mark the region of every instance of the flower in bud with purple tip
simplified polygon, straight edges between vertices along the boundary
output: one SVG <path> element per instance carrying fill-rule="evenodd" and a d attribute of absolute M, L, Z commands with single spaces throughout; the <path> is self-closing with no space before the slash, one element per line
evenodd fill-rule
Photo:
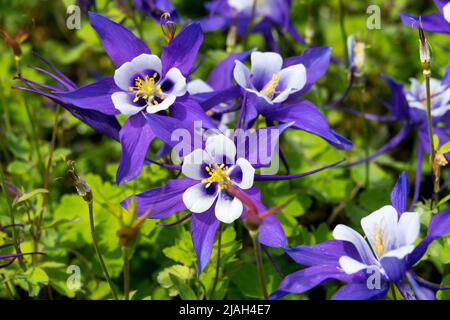
<path fill-rule="evenodd" d="M 273 300 L 292 293 L 303 293 L 318 285 L 334 280 L 341 281 L 347 283 L 334 294 L 333 299 L 342 300 L 385 299 L 391 283 L 397 287 L 405 299 L 434 299 L 434 294 L 432 290 L 449 289 L 438 285 L 432 284 L 422 279 L 413 272 L 412 267 L 422 258 L 431 242 L 450 233 L 450 210 L 441 212 L 433 216 L 428 227 L 427 236 L 414 246 L 420 231 L 419 212 L 406 212 L 407 204 L 408 185 L 406 173 L 402 173 L 391 194 L 391 205 L 383 207 L 361 220 L 361 226 L 367 239 L 356 231 L 344 225 L 337 225 L 333 232 L 334 240 L 311 246 L 301 246 L 286 249 L 287 254 L 298 263 L 308 267 L 284 278 L 277 291 L 270 296 Z"/>
<path fill-rule="evenodd" d="M 120 131 L 119 138 L 122 148 L 122 155 L 116 178 L 118 185 L 134 179 L 140 174 L 145 161 L 148 148 L 150 144 L 155 138 L 159 138 L 168 145 L 172 144 L 171 135 L 174 130 L 181 128 L 192 131 L 194 126 L 194 120 L 201 121 L 205 128 L 214 127 L 214 125 L 198 103 L 186 93 L 186 79 L 190 74 L 203 38 L 201 27 L 198 23 L 190 24 L 183 28 L 177 36 L 171 40 L 169 45 L 163 47 L 161 59 L 155 55 L 151 54 L 150 49 L 128 29 L 98 14 L 90 13 L 90 22 L 101 38 L 104 48 L 116 66 L 114 77 L 107 77 L 94 83 L 69 92 L 59 94 L 64 100 L 80 108 L 97 111 L 107 115 L 115 115 L 121 113 L 128 117 Z"/>
<path fill-rule="evenodd" d="M 450 0 L 434 0 L 434 1 L 440 12 L 421 16 L 412 16 L 408 14 L 402 13 L 400 15 L 404 24 L 411 27 L 418 28 L 421 23 L 424 30 L 430 32 L 435 33 L 439 33 L 450 34 Z"/>

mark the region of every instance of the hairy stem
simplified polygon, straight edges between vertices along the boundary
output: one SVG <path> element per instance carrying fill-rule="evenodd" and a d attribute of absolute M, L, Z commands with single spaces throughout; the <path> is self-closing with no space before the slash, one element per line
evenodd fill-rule
<path fill-rule="evenodd" d="M 262 293 L 264 300 L 268 300 L 268 295 L 265 278 L 262 253 L 261 245 L 259 242 L 258 238 L 258 234 L 259 234 L 257 230 L 256 231 L 250 230 L 250 235 L 252 239 L 253 244 L 256 263 L 257 273 Z"/>
<path fill-rule="evenodd" d="M 15 220 L 12 203 L 7 191 L 6 180 L 4 172 L 2 167 L 0 163 L 0 179 L 1 187 L 5 195 L 6 200 L 7 204 L 7 209 L 10 217 L 10 221 L 11 225 L 16 225 Z M 14 246 L 17 254 L 19 254 L 18 260 L 21 267 L 24 271 L 26 269 L 23 258 L 23 257 L 19 255 L 21 254 L 20 245 L 18 239 L 18 238 L 15 227 L 11 227 L 12 231 Z"/>
<path fill-rule="evenodd" d="M 216 267 L 215 276 L 213 284 L 210 295 L 210 300 L 213 300 L 215 291 L 218 283 L 220 272 L 221 251 L 222 233 L 222 224 L 219 225 L 218 238 L 217 256 Z"/>
<path fill-rule="evenodd" d="M 129 258 L 129 247 L 125 246 L 123 248 L 122 246 L 123 258 L 123 263 L 124 283 L 124 300 L 129 300 L 130 286 L 130 277 Z"/>
<path fill-rule="evenodd" d="M 114 298 L 114 299 L 118 300 L 118 297 L 115 291 L 111 280 L 107 269 L 100 251 L 97 241 L 95 231 L 94 217 L 93 210 L 93 200 L 92 200 L 88 202 L 89 218 L 91 235 L 94 247 L 100 263 L 104 275 L 110 287 L 110 289 Z"/>
<path fill-rule="evenodd" d="M 426 88 L 426 94 L 427 116 L 428 132 L 430 148 L 431 152 L 430 156 L 431 166 L 431 170 L 432 176 L 434 180 L 433 188 L 434 198 L 434 203 L 433 207 L 438 203 L 439 183 L 439 177 L 435 171 L 434 165 L 435 165 L 436 152 L 433 140 L 434 135 L 433 132 L 433 125 L 431 111 L 431 93 L 430 84 L 431 72 L 429 68 L 423 69 L 423 74 L 425 78 Z"/>

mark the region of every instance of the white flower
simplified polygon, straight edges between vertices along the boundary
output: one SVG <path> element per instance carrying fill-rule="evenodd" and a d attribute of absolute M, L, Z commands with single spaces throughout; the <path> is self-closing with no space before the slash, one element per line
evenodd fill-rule
<path fill-rule="evenodd" d="M 115 71 L 114 80 L 117 86 L 122 90 L 112 94 L 112 100 L 116 109 L 120 111 L 123 115 L 131 116 L 145 109 L 149 113 L 156 113 L 160 111 L 168 109 L 175 101 L 176 97 L 183 96 L 186 92 L 186 80 L 178 68 L 172 68 L 162 77 L 162 62 L 156 55 L 142 54 L 130 61 L 125 63 Z"/>
<path fill-rule="evenodd" d="M 448 85 L 442 84 L 439 80 L 432 78 L 430 81 L 431 103 L 431 113 L 433 117 L 438 117 L 444 115 L 450 108 L 450 89 Z M 408 103 L 411 108 L 415 108 L 426 111 L 427 105 L 427 100 L 426 87 L 425 82 L 421 84 L 418 80 L 414 79 L 410 79 L 411 83 L 411 89 L 408 91 L 406 91 L 406 96 Z"/>
<path fill-rule="evenodd" d="M 403 259 L 414 250 L 414 243 L 419 234 L 420 228 L 419 213 L 415 212 L 404 212 L 398 219 L 398 214 L 395 208 L 391 206 L 385 206 L 361 220 L 361 225 L 363 230 L 370 245 L 370 247 L 362 236 L 354 230 L 344 225 L 337 225 L 333 232 L 333 237 L 337 240 L 347 241 L 352 243 L 360 256 L 362 261 L 358 261 L 348 256 L 344 256 L 339 259 L 339 263 L 344 272 L 348 274 L 352 274 L 370 267 L 378 267 L 383 274 L 384 272 L 381 262 L 383 258 L 393 257 L 399 259 Z"/>
<path fill-rule="evenodd" d="M 240 158 L 236 160 L 236 148 L 233 141 L 223 135 L 215 135 L 207 139 L 205 149 L 197 149 L 185 157 L 182 167 L 182 171 L 185 176 L 195 180 L 199 180 L 199 183 L 187 189 L 183 194 L 183 201 L 188 210 L 194 213 L 201 213 L 207 211 L 215 202 L 215 214 L 218 220 L 225 223 L 231 223 L 240 217 L 243 211 L 243 204 L 239 199 L 232 196 L 228 193 L 226 189 L 228 185 L 235 185 L 241 189 L 248 189 L 253 186 L 255 170 L 249 162 L 244 158 Z"/>

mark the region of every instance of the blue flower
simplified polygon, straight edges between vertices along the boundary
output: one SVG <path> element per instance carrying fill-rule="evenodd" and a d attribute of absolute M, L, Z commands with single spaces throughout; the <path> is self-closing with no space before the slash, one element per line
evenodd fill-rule
<path fill-rule="evenodd" d="M 402 173 L 391 194 L 391 205 L 383 207 L 361 220 L 361 226 L 368 242 L 358 232 L 344 225 L 337 225 L 333 232 L 334 240 L 311 246 L 301 246 L 286 249 L 287 254 L 298 263 L 308 267 L 284 278 L 278 289 L 270 296 L 273 300 L 292 293 L 303 293 L 318 285 L 334 280 L 341 281 L 347 283 L 334 294 L 333 299 L 384 299 L 391 284 L 395 284 L 405 299 L 430 299 L 435 297 L 431 290 L 448 289 L 428 282 L 417 276 L 412 269 L 425 253 L 430 243 L 436 239 L 450 234 L 450 210 L 443 211 L 433 216 L 428 227 L 427 236 L 414 246 L 420 230 L 419 213 L 415 212 L 405 212 L 407 207 L 408 182 L 406 174 Z"/>
<path fill-rule="evenodd" d="M 231 27 L 236 26 L 238 36 L 244 36 L 252 32 L 262 33 L 266 41 L 267 47 L 274 51 L 278 51 L 278 47 L 271 30 L 275 28 L 281 31 L 281 33 L 288 33 L 298 42 L 304 44 L 304 38 L 298 34 L 290 18 L 291 0 L 257 0 L 256 3 L 252 0 L 212 0 L 207 3 L 206 7 L 209 12 L 208 16 L 200 20 L 202 27 L 205 32 L 210 32 Z M 254 2 L 255 4 L 255 18 L 257 22 L 253 30 L 250 30 Z"/>
<path fill-rule="evenodd" d="M 450 34 L 450 1 L 446 0 L 434 0 L 434 1 L 440 12 L 421 16 L 419 17 L 413 16 L 403 13 L 400 14 L 402 20 L 405 25 L 416 28 L 421 24 L 422 24 L 423 29 L 429 32 L 438 33 Z"/>
<path fill-rule="evenodd" d="M 201 121 L 206 128 L 215 126 L 197 102 L 186 94 L 186 79 L 190 74 L 203 38 L 202 31 L 198 23 L 188 24 L 167 46 L 163 47 L 161 59 L 155 55 L 151 54 L 150 50 L 143 41 L 134 36 L 132 32 L 120 25 L 98 14 L 89 13 L 91 24 L 100 36 L 105 49 L 117 68 L 113 77 L 108 77 L 72 91 L 59 94 L 64 100 L 82 109 L 91 110 L 108 115 L 116 115 L 120 112 L 128 117 L 120 131 L 119 138 L 122 148 L 122 155 L 116 178 L 117 183 L 121 184 L 134 179 L 140 174 L 146 158 L 146 154 L 151 141 L 157 138 L 170 145 L 172 143 L 171 134 L 176 128 L 184 128 L 193 131 L 194 120 Z"/>

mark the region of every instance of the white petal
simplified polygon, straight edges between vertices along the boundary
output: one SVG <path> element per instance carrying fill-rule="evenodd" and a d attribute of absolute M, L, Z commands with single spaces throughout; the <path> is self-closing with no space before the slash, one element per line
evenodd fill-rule
<path fill-rule="evenodd" d="M 305 85 L 307 81 L 307 74 L 305 66 L 302 64 L 296 64 L 298 65 L 293 65 L 286 68 L 280 71 L 279 76 L 280 74 L 280 78 L 279 87 L 285 89 L 290 89 L 291 94 L 292 93 L 302 90 Z"/>
<path fill-rule="evenodd" d="M 229 174 L 234 183 L 242 189 L 249 189 L 253 186 L 254 180 L 254 176 L 255 170 L 247 159 L 243 158 L 239 158 L 236 162 L 235 166 L 233 166 L 228 170 L 228 174 Z M 232 174 L 238 172 L 239 174 L 238 179 L 233 179 Z"/>
<path fill-rule="evenodd" d="M 390 206 L 385 206 L 374 212 L 369 215 L 361 220 L 361 225 L 368 240 L 375 252 L 376 252 L 375 238 L 381 236 L 383 242 L 384 252 L 394 249 L 397 235 L 398 213 L 394 207 L 389 205 Z"/>
<path fill-rule="evenodd" d="M 132 77 L 143 72 L 147 70 L 153 70 L 161 74 L 162 66 L 161 60 L 156 55 L 142 54 L 130 61 L 123 64 L 115 71 L 114 78 L 116 85 L 123 90 L 128 91 L 132 81 Z"/>
<path fill-rule="evenodd" d="M 131 103 L 129 94 L 125 92 L 116 92 L 111 95 L 111 98 L 116 109 L 120 111 L 123 114 L 127 116 L 131 116 L 136 114 L 145 108 L 145 105 L 144 107 L 140 107 L 136 105 Z"/>
<path fill-rule="evenodd" d="M 449 24 L 450 22 L 450 2 L 446 4 L 443 8 L 443 15 L 445 19 L 446 19 Z"/>
<path fill-rule="evenodd" d="M 217 191 L 213 194 L 210 195 L 205 192 L 205 184 L 200 183 L 190 187 L 183 193 L 183 202 L 188 210 L 194 213 L 201 213 L 207 211 L 213 204 L 218 195 Z"/>
<path fill-rule="evenodd" d="M 189 178 L 197 180 L 201 180 L 207 177 L 207 173 L 204 170 L 204 163 L 211 164 L 211 158 L 206 151 L 200 149 L 196 149 L 185 157 L 184 158 L 182 168 L 182 173 Z"/>
<path fill-rule="evenodd" d="M 237 219 L 242 215 L 243 209 L 243 204 L 238 198 L 230 196 L 223 190 L 219 192 L 219 197 L 215 209 L 215 214 L 217 219 L 224 223 L 231 223 Z"/>
<path fill-rule="evenodd" d="M 212 157 L 216 164 L 225 164 L 229 165 L 234 164 L 236 155 L 236 148 L 234 142 L 230 139 L 224 135 L 219 134 L 214 136 L 209 137 L 206 141 L 205 149 L 208 154 Z"/>
<path fill-rule="evenodd" d="M 420 218 L 419 220 L 420 214 L 417 212 L 406 212 L 401 215 L 398 223 L 397 238 L 396 247 L 400 247 L 413 244 L 419 235 L 420 231 Z"/>
<path fill-rule="evenodd" d="M 212 92 L 214 91 L 212 87 L 207 83 L 204 81 L 200 79 L 195 79 L 197 80 L 190 81 L 187 85 L 187 91 L 192 95 L 201 93 L 205 93 Z"/>
<path fill-rule="evenodd" d="M 350 257 L 346 256 L 343 256 L 339 258 L 339 264 L 343 271 L 347 274 L 353 274 L 360 271 L 368 268 L 369 266 L 358 261 Z"/>
<path fill-rule="evenodd" d="M 178 68 L 171 68 L 166 74 L 164 79 L 161 83 L 162 85 L 164 81 L 169 80 L 173 82 L 173 87 L 169 92 L 169 93 L 174 95 L 178 97 L 178 96 L 182 96 L 186 93 L 187 89 L 186 84 L 186 79 Z"/>
<path fill-rule="evenodd" d="M 270 52 L 253 52 L 251 55 L 251 73 L 253 76 L 253 83 L 258 90 L 262 90 L 264 85 L 266 85 L 272 78 L 276 74 L 281 71 L 282 66 L 283 62 L 282 57 L 278 53 Z M 255 81 L 262 87 L 259 88 Z"/>
<path fill-rule="evenodd" d="M 235 63 L 235 67 L 233 71 L 233 75 L 235 80 L 238 84 L 240 86 L 243 88 L 251 88 L 253 87 L 251 83 L 251 75 L 250 70 L 247 68 L 248 67 L 238 60 L 236 60 Z"/>
<path fill-rule="evenodd" d="M 404 246 L 394 250 L 391 250 L 384 255 L 383 258 L 388 257 L 394 257 L 400 259 L 402 259 L 407 255 L 413 251 L 415 247 L 412 245 L 408 245 L 410 246 Z"/>
<path fill-rule="evenodd" d="M 347 241 L 353 244 L 361 257 L 363 262 L 369 265 L 377 264 L 377 261 L 374 256 L 367 243 L 361 235 L 353 229 L 341 224 L 337 225 L 333 231 L 333 235 L 334 239 L 338 240 Z"/>
<path fill-rule="evenodd" d="M 151 105 L 147 107 L 146 111 L 151 114 L 154 113 L 156 113 L 160 111 L 168 109 L 175 101 L 177 96 L 170 94 L 166 96 L 165 96 L 164 100 L 157 105 Z"/>
<path fill-rule="evenodd" d="M 232 8 L 238 12 L 250 12 L 252 9 L 254 0 L 228 0 L 228 5 Z"/>

